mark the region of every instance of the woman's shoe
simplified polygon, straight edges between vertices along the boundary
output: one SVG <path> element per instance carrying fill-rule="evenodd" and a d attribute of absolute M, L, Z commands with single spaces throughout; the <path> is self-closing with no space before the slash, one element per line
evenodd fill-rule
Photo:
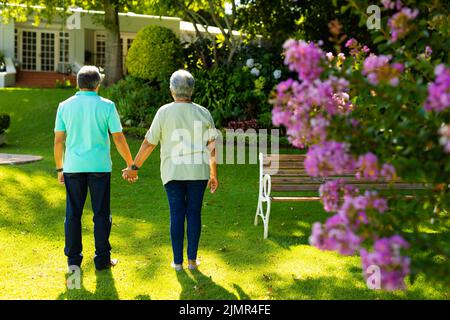
<path fill-rule="evenodd" d="M 196 270 L 200 264 L 201 263 L 197 260 L 189 260 L 188 263 L 188 269 L 192 270 Z"/>
<path fill-rule="evenodd" d="M 175 269 L 176 271 L 180 271 L 183 270 L 183 265 L 181 264 L 175 264 L 173 261 L 171 264 L 171 267 Z"/>

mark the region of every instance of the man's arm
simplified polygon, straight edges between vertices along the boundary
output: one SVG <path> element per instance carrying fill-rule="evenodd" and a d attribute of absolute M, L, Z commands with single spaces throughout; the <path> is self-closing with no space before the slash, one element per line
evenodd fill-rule
<path fill-rule="evenodd" d="M 217 189 L 219 185 L 218 179 L 217 176 L 217 166 L 216 153 L 215 140 L 213 140 L 208 142 L 208 148 L 210 152 L 210 164 L 209 162 L 210 170 L 210 178 L 208 182 L 208 186 L 210 187 L 211 193 L 214 193 Z"/>
<path fill-rule="evenodd" d="M 54 146 L 54 156 L 56 167 L 56 169 L 61 169 L 63 168 L 64 146 L 66 137 L 66 133 L 63 131 L 56 131 L 55 133 Z M 64 184 L 64 179 L 63 172 L 58 172 L 58 181 L 62 184 Z"/>
<path fill-rule="evenodd" d="M 126 162 L 127 166 L 131 166 L 133 162 L 132 156 L 124 134 L 122 132 L 118 132 L 116 133 L 112 133 L 113 140 L 116 147 L 119 153 L 124 160 Z"/>

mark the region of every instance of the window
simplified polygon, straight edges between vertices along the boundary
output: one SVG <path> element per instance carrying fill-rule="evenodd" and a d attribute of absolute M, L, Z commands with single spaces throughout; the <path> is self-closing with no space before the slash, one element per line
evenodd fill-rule
<path fill-rule="evenodd" d="M 106 34 L 97 33 L 95 37 L 95 64 L 100 67 L 105 67 Z M 134 39 L 135 38 L 131 38 L 131 35 L 123 35 L 120 39 L 119 45 L 121 49 L 123 62 L 125 68 L 125 59 L 129 49 L 131 46 Z"/>
<path fill-rule="evenodd" d="M 127 52 L 128 52 L 131 46 L 134 39 L 132 38 L 128 38 L 127 41 Z"/>
<path fill-rule="evenodd" d="M 36 70 L 37 65 L 36 56 L 36 51 L 37 33 L 30 31 L 23 31 L 22 36 L 22 68 L 25 70 Z"/>
<path fill-rule="evenodd" d="M 105 42 L 106 36 L 103 34 L 96 34 L 95 41 L 95 62 L 96 66 L 105 68 L 105 55 L 106 47 Z"/>
<path fill-rule="evenodd" d="M 40 71 L 54 71 L 55 67 L 55 33 L 42 32 L 40 35 L 41 40 L 40 47 L 40 59 L 41 65 Z"/>

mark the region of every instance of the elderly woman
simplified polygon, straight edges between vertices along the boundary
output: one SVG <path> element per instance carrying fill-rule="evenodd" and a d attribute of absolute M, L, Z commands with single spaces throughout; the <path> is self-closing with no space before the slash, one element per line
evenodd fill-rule
<path fill-rule="evenodd" d="M 213 120 L 209 111 L 205 108 L 192 102 L 191 98 L 194 87 L 194 78 L 190 73 L 184 70 L 174 72 L 170 79 L 170 89 L 174 102 L 163 106 L 158 110 L 132 165 L 123 171 L 123 178 L 133 181 L 137 179 L 137 172 L 153 151 L 157 144 L 161 144 L 160 158 L 161 156 L 161 179 L 166 191 L 170 209 L 170 229 L 173 253 L 173 261 L 172 265 L 177 271 L 183 269 L 183 248 L 185 228 L 185 220 L 187 220 L 187 246 L 188 268 L 193 269 L 198 267 L 197 254 L 201 230 L 201 209 L 205 190 L 208 185 L 213 194 L 218 187 L 215 148 L 216 133 Z"/>

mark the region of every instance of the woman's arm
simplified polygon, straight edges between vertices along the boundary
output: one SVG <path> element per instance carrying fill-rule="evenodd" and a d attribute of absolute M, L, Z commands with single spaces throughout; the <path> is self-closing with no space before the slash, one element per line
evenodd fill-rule
<path fill-rule="evenodd" d="M 144 163 L 151 154 L 157 145 L 150 144 L 145 138 L 134 160 L 133 164 L 139 168 L 141 168 Z M 130 181 L 131 180 L 135 180 L 137 177 L 137 170 L 132 170 L 130 165 L 127 169 L 122 170 L 124 178 Z"/>
<path fill-rule="evenodd" d="M 215 140 L 211 140 L 213 141 L 209 141 L 207 145 L 210 152 L 210 159 L 209 163 L 210 169 L 210 178 L 208 182 L 208 186 L 210 189 L 212 194 L 213 193 L 218 189 L 219 183 L 217 177 L 217 164 L 216 155 Z"/>
<path fill-rule="evenodd" d="M 138 168 L 142 167 L 142 166 L 147 159 L 152 153 L 156 146 L 157 145 L 150 144 L 145 138 L 142 144 L 139 151 L 135 158 L 134 163 Z"/>

